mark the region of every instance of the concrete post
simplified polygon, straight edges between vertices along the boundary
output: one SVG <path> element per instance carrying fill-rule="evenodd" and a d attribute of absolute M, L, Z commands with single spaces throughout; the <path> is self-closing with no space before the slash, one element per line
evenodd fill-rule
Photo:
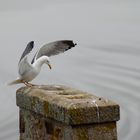
<path fill-rule="evenodd" d="M 16 95 L 17 99 L 17 104 L 20 108 L 20 140 L 117 140 L 117 132 L 116 123 L 119 119 L 119 105 L 109 100 L 103 99 L 82 91 L 67 87 L 63 86 L 51 85 L 49 86 L 43 86 L 23 87 L 18 90 Z"/>

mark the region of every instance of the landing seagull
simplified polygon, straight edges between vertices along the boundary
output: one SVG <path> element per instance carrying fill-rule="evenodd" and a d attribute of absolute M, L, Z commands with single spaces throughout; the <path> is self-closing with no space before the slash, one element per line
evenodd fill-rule
<path fill-rule="evenodd" d="M 27 59 L 27 58 L 29 54 L 32 50 L 34 46 L 34 41 L 29 42 L 22 55 L 19 61 L 18 67 L 19 69 L 18 74 L 19 72 L 19 77 L 15 80 L 8 84 L 11 85 L 16 84 L 23 83 L 27 86 L 34 86 L 30 83 L 29 82 L 31 81 L 38 75 L 40 71 L 43 64 L 47 64 L 51 70 L 51 67 L 52 69 L 50 62 L 50 58 L 48 57 L 62 53 L 70 49 L 76 45 L 77 45 L 76 43 L 74 44 L 72 40 L 60 40 L 58 41 L 52 42 L 44 45 L 36 52 L 31 62 L 31 64 Z"/>

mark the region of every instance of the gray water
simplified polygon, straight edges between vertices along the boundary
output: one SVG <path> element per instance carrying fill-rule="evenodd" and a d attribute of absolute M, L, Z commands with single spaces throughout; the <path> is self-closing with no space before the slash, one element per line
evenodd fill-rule
<path fill-rule="evenodd" d="M 0 1 L 0 66 L 1 64 L 0 72 L 0 116 L 0 140 L 18 140 L 18 107 L 16 106 L 15 95 L 16 90 L 23 85 L 10 86 L 10 87 L 6 86 L 6 83 L 13 80 L 18 76 L 17 67 L 18 60 L 28 41 L 35 40 L 35 50 L 45 43 L 61 39 L 72 39 L 79 45 L 64 54 L 57 56 L 51 58 L 53 69 L 49 70 L 47 66 L 43 66 L 41 74 L 32 82 L 38 84 L 62 84 L 90 92 L 98 96 L 113 100 L 119 104 L 121 108 L 121 119 L 117 124 L 119 140 L 139 140 L 140 134 L 140 115 L 139 111 L 140 107 L 140 64 L 139 66 L 140 58 L 140 2 L 137 0 L 85 0 L 60 0 L 58 1 L 54 0 L 22 1 L 16 0 L 10 1 Z"/>

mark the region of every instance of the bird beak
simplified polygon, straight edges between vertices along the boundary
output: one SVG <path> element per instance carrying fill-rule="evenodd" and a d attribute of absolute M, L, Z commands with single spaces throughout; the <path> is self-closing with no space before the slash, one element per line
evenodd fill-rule
<path fill-rule="evenodd" d="M 51 70 L 52 68 L 52 67 L 49 63 L 48 65 Z"/>

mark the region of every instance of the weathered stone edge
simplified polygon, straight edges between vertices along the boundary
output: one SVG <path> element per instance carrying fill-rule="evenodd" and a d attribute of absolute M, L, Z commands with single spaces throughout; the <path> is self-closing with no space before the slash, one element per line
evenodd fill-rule
<path fill-rule="evenodd" d="M 75 108 L 77 109 L 71 108 L 68 109 L 54 104 L 52 104 L 44 100 L 35 96 L 33 97 L 32 95 L 31 97 L 25 94 L 22 94 L 22 91 L 18 91 L 17 94 L 17 106 L 18 106 L 25 109 L 33 111 L 46 117 L 48 117 L 64 123 L 72 125 L 81 124 L 94 123 L 109 122 L 114 121 L 118 121 L 120 116 L 119 115 L 119 105 L 116 104 L 111 106 L 105 107 L 100 107 L 100 105 L 97 111 L 97 108 L 90 107 L 92 108 L 88 108 L 88 113 L 86 108 Z M 29 92 L 28 90 L 27 93 Z M 92 111 L 89 111 L 90 110 Z"/>

